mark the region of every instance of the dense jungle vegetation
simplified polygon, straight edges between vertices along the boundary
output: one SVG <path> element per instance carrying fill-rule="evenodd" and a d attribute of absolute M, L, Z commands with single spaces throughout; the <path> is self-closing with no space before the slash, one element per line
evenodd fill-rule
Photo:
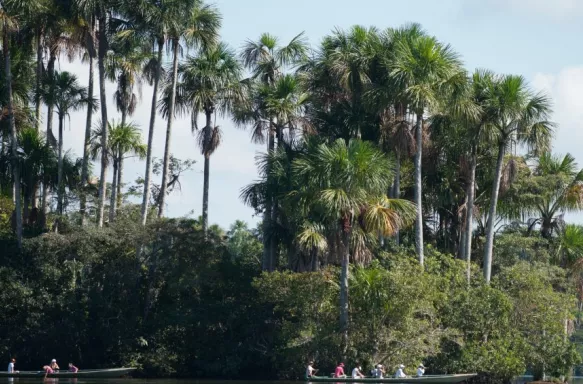
<path fill-rule="evenodd" d="M 388 366 L 426 364 L 429 373 L 481 372 L 490 381 L 506 381 L 527 371 L 536 375 L 567 376 L 582 357 L 578 349 L 583 298 L 583 226 L 565 222 L 565 214 L 583 209 L 583 172 L 571 154 L 552 154 L 552 138 L 558 127 L 553 123 L 550 97 L 534 91 L 521 75 L 465 70 L 459 53 L 416 24 L 335 30 L 313 47 L 301 33 L 288 42 L 266 33 L 235 49 L 220 41 L 221 10 L 200 0 L 0 0 L 1 56 L 4 64 L 0 79 L 0 357 L 17 357 L 17 369 L 38 369 L 50 359 L 71 360 L 81 367 L 137 366 L 145 375 L 199 377 L 300 378 L 309 359 L 326 374 L 338 363 Z M 228 229 L 209 224 L 211 158 L 225 133 L 215 123 L 217 115 L 252 133 L 253 140 L 267 149 L 257 160 L 259 179 L 241 190 L 241 201 L 264 218 L 256 229 L 239 220 Z M 166 200 L 194 162 L 172 156 L 171 130 L 192 128 L 204 168 L 203 200 L 200 219 L 165 217 Z M 81 159 L 63 149 L 64 125 L 71 111 L 86 111 L 85 135 Z M 141 85 L 154 87 L 148 128 L 132 122 Z M 55 65 L 58 59 L 83 60 L 89 75 L 88 85 Z M 145 159 L 144 177 L 130 182 L 123 178 L 124 161 L 131 155 Z M 166 130 L 165 155 L 158 161 L 152 155 L 154 130 Z M 176 116 L 191 116 L 192 127 L 175 127 Z M 117 110 L 108 112 L 106 101 L 112 96 Z M 115 94 L 106 94 L 106 82 L 116 85 Z"/>

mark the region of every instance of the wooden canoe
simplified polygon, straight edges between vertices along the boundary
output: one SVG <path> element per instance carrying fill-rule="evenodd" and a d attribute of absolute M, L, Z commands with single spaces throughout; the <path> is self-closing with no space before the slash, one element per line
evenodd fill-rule
<path fill-rule="evenodd" d="M 395 378 L 391 377 L 382 379 L 372 378 L 357 379 L 349 378 L 316 377 L 306 378 L 306 382 L 324 382 L 347 383 L 413 383 L 436 384 L 461 383 L 478 375 L 473 373 L 471 374 L 462 374 L 440 375 L 426 375 L 418 377 Z"/>
<path fill-rule="evenodd" d="M 46 377 L 55 378 L 115 378 L 125 376 L 137 369 L 133 368 L 114 368 L 112 369 L 94 369 L 80 370 L 75 373 L 67 371 L 61 371 L 50 374 Z M 5 371 L 0 373 L 0 377 L 27 378 L 36 378 L 45 376 L 45 371 L 23 371 L 11 373 Z"/>

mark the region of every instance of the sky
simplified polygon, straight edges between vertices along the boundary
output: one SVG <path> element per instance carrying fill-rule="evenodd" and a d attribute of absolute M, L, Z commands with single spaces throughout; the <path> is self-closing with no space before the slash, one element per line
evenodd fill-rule
<path fill-rule="evenodd" d="M 347 29 L 356 24 L 384 29 L 412 22 L 420 23 L 428 33 L 449 44 L 461 55 L 467 69 L 485 68 L 497 72 L 523 75 L 530 83 L 533 89 L 547 92 L 554 101 L 554 121 L 558 124 L 553 151 L 559 154 L 572 153 L 583 167 L 583 153 L 579 150 L 583 145 L 583 53 L 580 42 L 583 31 L 583 0 L 359 0 L 213 0 L 223 15 L 222 40 L 237 50 L 248 39 L 256 40 L 261 33 L 267 32 L 278 37 L 284 44 L 303 30 L 313 48 L 317 48 L 322 38 L 337 28 Z M 241 188 L 257 178 L 255 158 L 265 147 L 250 142 L 250 131 L 236 127 L 227 119 L 220 119 L 218 123 L 223 133 L 223 142 L 210 159 L 210 182 L 209 221 L 226 228 L 237 219 L 243 220 L 254 226 L 259 220 L 251 208 L 245 206 L 239 198 Z M 187 216 L 199 217 L 202 208 L 203 160 L 191 131 L 188 118 L 175 120 L 172 131 L 171 152 L 178 158 L 195 160 L 194 169 L 181 177 L 182 188 L 168 197 L 167 215 L 173 217 Z M 78 156 L 82 155 L 83 140 L 85 125 L 85 112 L 74 112 L 66 125 L 64 145 Z M 152 95 L 152 89 L 144 84 L 141 94 L 141 102 L 132 120 L 142 128 L 144 141 L 146 141 Z M 163 157 L 166 126 L 164 119 L 157 117 L 154 141 L 154 157 Z M 128 159 L 123 176 L 127 184 L 144 174 L 144 163 L 136 159 Z M 79 62 L 71 63 L 62 58 L 57 69 L 75 72 L 82 84 L 87 84 L 88 68 Z M 111 84 L 107 88 L 109 119 L 120 119 L 111 99 L 116 86 Z M 577 215 L 574 220 L 583 222 L 583 216 Z"/>

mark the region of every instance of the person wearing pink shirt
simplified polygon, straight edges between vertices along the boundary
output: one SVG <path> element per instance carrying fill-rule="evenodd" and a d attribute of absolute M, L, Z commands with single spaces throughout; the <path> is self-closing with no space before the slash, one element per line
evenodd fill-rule
<path fill-rule="evenodd" d="M 344 365 L 345 364 L 341 363 L 335 368 L 334 378 L 345 378 L 346 376 L 344 372 Z"/>

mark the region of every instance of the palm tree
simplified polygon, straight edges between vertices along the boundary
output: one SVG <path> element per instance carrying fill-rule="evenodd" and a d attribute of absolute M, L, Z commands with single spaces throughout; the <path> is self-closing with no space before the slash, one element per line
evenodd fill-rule
<path fill-rule="evenodd" d="M 108 123 L 109 135 L 109 144 L 106 150 L 111 156 L 110 160 L 113 164 L 113 174 L 111 186 L 109 214 L 109 222 L 114 222 L 116 212 L 121 204 L 121 200 L 119 184 L 123 182 L 123 163 L 128 155 L 134 155 L 144 159 L 146 152 L 146 147 L 141 140 L 141 131 L 139 127 L 132 123 L 118 123 L 115 121 Z M 91 141 L 91 152 L 94 159 L 103 154 L 101 141 L 102 135 L 101 128 L 93 129 Z"/>
<path fill-rule="evenodd" d="M 536 154 L 548 150 L 554 124 L 548 120 L 551 113 L 551 105 L 550 100 L 544 93 L 533 93 L 528 87 L 524 77 L 512 75 L 505 75 L 494 84 L 487 92 L 487 113 L 492 119 L 492 133 L 498 144 L 498 151 L 496 167 L 492 189 L 486 232 L 486 242 L 484 250 L 484 275 L 486 282 L 490 282 L 491 274 L 495 219 L 504 160 L 507 148 L 513 143 L 524 144 Z"/>
<path fill-rule="evenodd" d="M 424 263 L 423 226 L 422 193 L 422 168 L 421 170 L 424 115 L 428 110 L 436 106 L 444 95 L 444 91 L 451 80 L 457 78 L 461 71 L 461 64 L 456 53 L 450 47 L 439 42 L 435 37 L 421 35 L 410 39 L 399 40 L 395 47 L 395 60 L 390 64 L 391 74 L 402 93 L 398 97 L 407 101 L 412 113 L 416 116 L 415 132 L 416 150 L 414 162 L 415 172 L 415 194 L 414 201 L 416 205 L 417 213 L 415 225 L 415 241 L 416 251 L 420 264 Z"/>
<path fill-rule="evenodd" d="M 392 169 L 388 158 L 371 143 L 352 139 L 348 144 L 341 138 L 330 145 L 323 144 L 308 146 L 307 152 L 294 161 L 291 169 L 296 181 L 296 190 L 289 195 L 300 204 L 295 205 L 307 217 L 315 214 L 321 217 L 320 222 L 340 236 L 342 245 L 340 288 L 340 325 L 343 337 L 343 345 L 345 353 L 348 339 L 348 277 L 353 237 L 358 231 L 374 234 L 391 235 L 413 217 L 414 208 L 408 201 L 386 198 L 386 191 L 392 180 Z"/>
<path fill-rule="evenodd" d="M 203 112 L 206 118 L 204 128 L 198 133 L 198 143 L 204 158 L 204 176 L 202 222 L 202 228 L 206 236 L 208 228 L 208 205 L 209 191 L 210 157 L 219 145 L 221 134 L 219 127 L 213 124 L 213 117 L 217 112 L 223 116 L 232 110 L 234 104 L 243 98 L 243 93 L 240 81 L 243 69 L 235 54 L 226 44 L 220 43 L 215 47 L 203 50 L 196 56 L 189 56 L 178 70 L 178 76 L 180 80 L 178 87 L 178 93 L 180 97 L 177 104 L 182 111 L 192 111 L 193 129 L 198 129 L 197 120 L 198 113 Z M 163 114 L 167 115 L 171 113 L 173 101 L 172 100 Z M 171 84 L 172 89 L 168 92 L 175 93 Z"/>
<path fill-rule="evenodd" d="M 583 169 L 578 169 L 574 156 L 567 154 L 561 158 L 550 153 L 543 153 L 538 158 L 533 170 L 529 172 L 511 187 L 511 196 L 507 198 L 508 202 L 502 208 L 504 215 L 512 219 L 528 219 L 529 233 L 536 225 L 540 225 L 540 231 L 543 238 L 551 239 L 554 235 L 559 233 L 563 224 L 563 215 L 568 212 L 577 212 L 583 208 Z"/>
<path fill-rule="evenodd" d="M 68 72 L 55 72 L 51 78 L 47 78 L 41 93 L 42 98 L 47 104 L 54 105 L 57 111 L 59 122 L 58 147 L 58 187 L 57 191 L 58 195 L 58 201 L 57 210 L 59 214 L 63 214 L 64 181 L 63 178 L 63 137 L 64 121 L 71 111 L 76 111 L 87 105 L 91 108 L 94 108 L 92 100 L 89 100 L 87 94 L 87 88 L 80 85 L 76 76 Z"/>

